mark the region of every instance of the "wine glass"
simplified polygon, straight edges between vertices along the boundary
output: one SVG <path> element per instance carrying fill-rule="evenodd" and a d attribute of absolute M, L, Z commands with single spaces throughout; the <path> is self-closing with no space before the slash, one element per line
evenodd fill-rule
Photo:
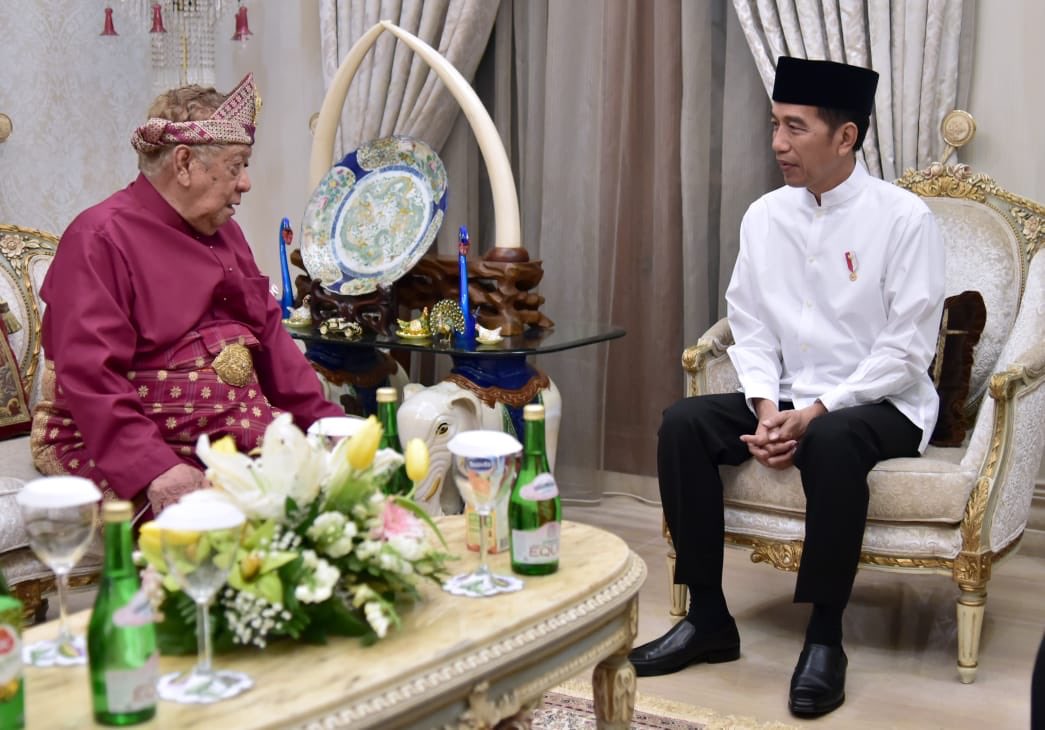
<path fill-rule="evenodd" d="M 96 533 L 98 504 L 103 495 L 90 480 L 74 476 L 52 476 L 29 481 L 16 496 L 31 548 L 38 558 L 55 573 L 57 586 L 59 609 L 59 632 L 56 640 L 38 642 L 26 647 L 23 653 L 26 662 L 38 666 L 70 666 L 86 664 L 86 649 L 83 636 L 74 636 L 68 627 L 67 614 L 68 575 L 84 555 Z"/>
<path fill-rule="evenodd" d="M 352 416 L 335 416 L 319 418 L 309 426 L 307 433 L 318 438 L 328 452 L 341 440 L 352 436 L 362 428 L 366 421 L 360 417 Z"/>
<path fill-rule="evenodd" d="M 481 597 L 520 590 L 523 585 L 521 580 L 513 576 L 496 575 L 490 572 L 487 562 L 487 534 L 490 512 L 510 492 L 520 461 L 522 445 L 506 432 L 478 430 L 458 433 L 446 445 L 452 455 L 454 480 L 463 498 L 477 513 L 479 520 L 480 546 L 480 564 L 474 572 L 456 575 L 444 582 L 443 588 L 452 594 L 473 597 Z"/>
<path fill-rule="evenodd" d="M 237 554 L 245 518 L 242 512 L 230 503 L 216 499 L 189 499 L 188 495 L 179 502 L 166 508 L 157 519 L 164 557 L 169 573 L 197 606 L 197 636 L 198 662 L 191 671 L 164 675 L 158 680 L 157 691 L 162 699 L 187 704 L 210 703 L 236 696 L 254 685 L 249 675 L 239 672 L 213 669 L 209 607 L 218 591 L 225 582 Z"/>

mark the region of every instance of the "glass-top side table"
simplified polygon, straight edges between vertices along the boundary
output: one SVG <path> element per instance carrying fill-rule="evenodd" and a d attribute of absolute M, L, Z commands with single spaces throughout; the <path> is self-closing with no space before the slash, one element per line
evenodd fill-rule
<path fill-rule="evenodd" d="M 519 335 L 504 338 L 498 343 L 486 345 L 473 340 L 468 341 L 460 337 L 444 340 L 434 337 L 422 339 L 403 338 L 395 335 L 379 335 L 367 334 L 357 339 L 350 340 L 338 335 L 332 336 L 322 335 L 314 328 L 287 328 L 295 338 L 311 343 L 319 343 L 339 348 L 364 349 L 380 348 L 397 349 L 488 359 L 507 359 L 556 352 L 615 339 L 625 335 L 625 330 L 608 323 L 558 322 L 552 329 L 530 329 Z"/>
<path fill-rule="evenodd" d="M 339 335 L 322 335 L 314 328 L 287 328 L 293 337 L 305 343 L 307 357 L 327 370 L 357 373 L 379 372 L 382 361 L 381 349 L 398 350 L 449 355 L 453 361 L 450 378 L 487 400 L 496 400 L 507 405 L 517 432 L 522 434 L 521 407 L 530 400 L 524 395 L 536 390 L 539 383 L 548 379 L 527 362 L 527 356 L 553 353 L 604 342 L 623 337 L 626 330 L 608 323 L 559 321 L 551 329 L 530 329 L 519 335 L 504 338 L 495 344 L 484 344 L 459 337 L 444 339 L 434 337 L 423 339 L 409 339 L 396 336 L 367 334 L 357 339 L 348 339 Z M 374 389 L 383 383 L 355 385 L 367 413 L 375 410 Z M 519 399 L 511 400 L 511 394 L 516 394 Z"/>

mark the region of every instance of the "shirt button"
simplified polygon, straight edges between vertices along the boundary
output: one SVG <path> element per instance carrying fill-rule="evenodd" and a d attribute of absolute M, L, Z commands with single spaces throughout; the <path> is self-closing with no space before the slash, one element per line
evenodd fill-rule
<path fill-rule="evenodd" d="M 228 269 L 229 272 L 232 272 L 234 268 L 230 267 Z"/>
<path fill-rule="evenodd" d="M 815 257 L 810 257 L 809 256 L 808 261 L 810 264 L 815 263 Z"/>
<path fill-rule="evenodd" d="M 804 305 L 808 308 L 812 308 L 813 305 L 812 302 L 807 300 Z"/>
<path fill-rule="evenodd" d="M 800 348 L 802 352 L 804 352 L 808 351 L 809 347 L 808 344 L 802 344 Z"/>

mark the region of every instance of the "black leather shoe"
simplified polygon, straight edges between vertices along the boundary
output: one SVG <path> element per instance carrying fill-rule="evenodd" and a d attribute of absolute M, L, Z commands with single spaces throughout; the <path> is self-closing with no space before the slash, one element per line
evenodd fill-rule
<path fill-rule="evenodd" d="M 684 618 L 660 638 L 637 647 L 630 652 L 629 658 L 639 677 L 661 675 L 676 672 L 691 664 L 703 662 L 716 663 L 732 661 L 740 657 L 740 643 L 739 634 L 734 620 L 730 618 L 729 623 L 713 633 L 700 635 L 695 627 Z"/>
<path fill-rule="evenodd" d="M 822 715 L 833 711 L 843 703 L 845 698 L 845 680 L 847 665 L 847 658 L 841 646 L 832 646 L 817 644 L 808 644 L 803 648 L 791 680 L 789 699 L 789 710 L 797 716 L 810 717 Z"/>

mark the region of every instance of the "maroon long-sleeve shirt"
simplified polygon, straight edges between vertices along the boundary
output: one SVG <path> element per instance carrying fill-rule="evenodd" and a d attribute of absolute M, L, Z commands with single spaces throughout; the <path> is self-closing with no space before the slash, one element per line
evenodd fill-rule
<path fill-rule="evenodd" d="M 182 459 L 165 441 L 159 427 L 145 415 L 139 394 L 127 374 L 136 368 L 161 367 L 171 348 L 195 330 L 226 322 L 243 324 L 260 343 L 252 352 L 259 385 L 273 407 L 292 413 L 296 424 L 303 429 L 320 416 L 344 415 L 340 408 L 324 399 L 316 374 L 281 325 L 281 313 L 238 225 L 231 220 L 210 237 L 191 228 L 141 174 L 132 184 L 76 217 L 64 234 L 40 292 L 46 304 L 42 327 L 43 351 L 54 363 L 62 404 L 68 409 L 88 453 L 118 496 L 130 498 Z"/>

